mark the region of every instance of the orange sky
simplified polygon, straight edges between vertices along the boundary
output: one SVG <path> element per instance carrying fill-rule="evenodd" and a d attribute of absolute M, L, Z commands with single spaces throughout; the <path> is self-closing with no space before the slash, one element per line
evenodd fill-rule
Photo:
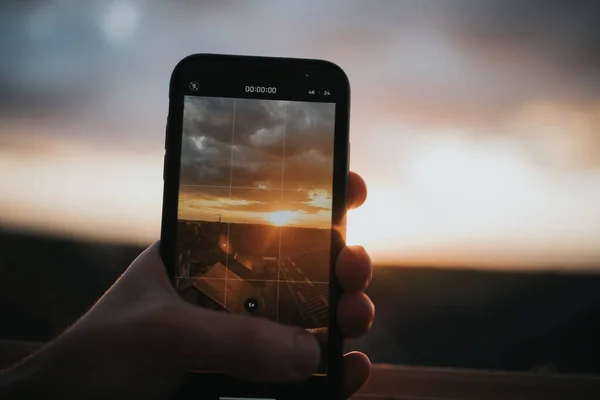
<path fill-rule="evenodd" d="M 234 190 L 235 197 L 231 198 L 228 188 L 191 188 L 181 187 L 180 192 L 178 218 L 185 220 L 208 221 L 217 221 L 220 215 L 222 222 L 233 223 L 253 223 L 311 228 L 328 229 L 331 225 L 331 196 L 325 192 L 311 192 L 307 200 L 305 195 L 297 191 L 256 189 Z M 303 209 L 319 208 L 317 212 L 308 212 Z"/>
<path fill-rule="evenodd" d="M 600 170 L 584 170 L 579 173 L 549 172 L 519 156 L 519 146 L 506 141 L 475 143 L 440 133 L 440 137 L 429 136 L 405 141 L 404 151 L 413 156 L 395 160 L 382 153 L 377 165 L 354 150 L 353 168 L 363 173 L 370 187 L 368 202 L 361 208 L 349 214 L 348 242 L 365 245 L 378 263 L 455 264 L 499 268 L 595 268 L 600 257 L 597 239 L 600 235 L 600 217 L 596 206 L 600 201 Z M 160 153 L 138 154 L 128 151 L 115 152 L 69 142 L 53 141 L 39 144 L 41 149 L 17 152 L 0 150 L 0 182 L 11 189 L 0 194 L 0 217 L 4 225 L 101 240 L 148 243 L 158 238 L 162 190 L 162 166 Z M 403 127 L 379 127 L 382 136 L 395 129 L 401 137 Z M 376 165 L 387 166 L 381 171 Z"/>

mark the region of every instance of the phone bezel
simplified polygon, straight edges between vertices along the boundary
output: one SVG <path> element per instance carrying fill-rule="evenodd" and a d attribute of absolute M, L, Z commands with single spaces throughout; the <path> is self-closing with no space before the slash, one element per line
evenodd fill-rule
<path fill-rule="evenodd" d="M 335 121 L 333 186 L 332 201 L 332 235 L 330 269 L 330 300 L 328 354 L 328 375 L 316 376 L 299 385 L 269 385 L 245 382 L 220 374 L 189 372 L 180 393 L 185 398 L 186 394 L 198 396 L 198 387 L 202 387 L 202 398 L 217 399 L 221 396 L 236 397 L 257 397 L 283 399 L 302 399 L 318 397 L 333 399 L 342 398 L 343 370 L 343 338 L 336 316 L 337 305 L 342 291 L 335 276 L 334 263 L 338 253 L 345 244 L 347 201 L 347 185 L 349 169 L 349 140 L 350 86 L 347 76 L 340 67 L 328 61 L 305 59 L 208 54 L 195 54 L 185 58 L 178 63 L 171 76 L 169 92 L 169 111 L 166 130 L 164 168 L 164 185 L 160 253 L 171 279 L 174 275 L 177 218 L 184 96 L 189 93 L 187 86 L 194 77 L 209 73 L 215 73 L 225 77 L 252 71 L 252 76 L 264 76 L 265 80 L 276 78 L 285 81 L 291 79 L 314 78 L 327 83 L 336 93 L 334 100 L 336 104 Z"/>

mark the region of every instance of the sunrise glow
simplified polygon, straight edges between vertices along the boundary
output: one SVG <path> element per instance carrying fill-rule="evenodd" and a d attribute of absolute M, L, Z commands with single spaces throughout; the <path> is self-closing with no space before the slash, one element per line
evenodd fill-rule
<path fill-rule="evenodd" d="M 298 212 L 291 211 L 281 210 L 283 211 L 278 211 L 268 214 L 267 219 L 270 223 L 276 226 L 284 226 L 288 225 L 298 216 Z"/>
<path fill-rule="evenodd" d="M 348 33 L 327 7 L 315 14 L 333 23 L 304 33 L 302 42 L 288 40 L 306 23 L 303 16 L 263 30 L 247 25 L 242 12 L 226 15 L 236 28 L 223 30 L 219 43 L 214 43 L 215 15 L 203 13 L 205 23 L 186 24 L 176 20 L 177 29 L 147 30 L 142 8 L 130 9 L 108 8 L 93 11 L 101 34 L 96 36 L 107 44 L 64 41 L 56 13 L 49 19 L 32 19 L 31 33 L 18 40 L 32 40 L 7 68 L 4 109 L 1 118 L 0 175 L 0 225 L 5 228 L 110 242 L 148 244 L 160 237 L 165 118 L 168 109 L 167 80 L 177 60 L 201 48 L 259 55 L 285 55 L 333 60 L 346 71 L 352 84 L 351 139 L 351 169 L 365 177 L 369 190 L 367 202 L 348 216 L 348 243 L 365 245 L 376 263 L 490 266 L 497 268 L 596 268 L 600 259 L 600 140 L 600 106 L 593 66 L 585 65 L 589 52 L 582 41 L 519 40 L 510 35 L 490 41 L 491 36 L 475 34 L 495 24 L 471 25 L 440 7 L 422 9 L 424 14 L 399 13 L 415 24 L 398 24 L 396 20 L 362 19 L 368 29 L 381 29 L 382 35 Z M 198 104 L 191 108 L 196 122 L 208 115 L 214 119 L 189 137 L 184 157 L 188 171 L 178 208 L 182 219 L 329 229 L 330 222 L 331 188 L 323 155 L 311 149 L 325 136 L 310 123 L 325 110 L 276 107 L 253 121 L 265 122 L 288 112 L 308 136 L 300 140 L 291 128 L 284 146 L 278 139 L 282 124 L 261 126 L 248 122 L 232 127 L 233 108 L 226 102 L 217 114 Z M 71 71 L 88 71 L 96 67 L 105 72 L 93 79 Z M 227 152 L 221 139 L 235 136 L 235 152 Z M 257 166 L 265 154 L 272 165 L 260 172 Z M 286 167 L 302 164 L 303 175 L 294 174 Z M 105 48 L 107 53 L 96 59 L 90 48 Z M 237 103 L 236 119 L 248 116 Z M 280 190 L 283 176 L 288 181 L 284 197 Z M 287 151 L 284 174 L 280 155 Z M 430 24 L 445 19 L 456 24 Z M 208 137 L 212 128 L 224 131 Z M 241 157 L 241 147 L 253 147 Z M 251 182 L 243 181 L 251 174 L 258 176 Z M 274 37 L 270 31 L 289 32 Z M 180 41 L 178 36 L 197 39 Z"/>

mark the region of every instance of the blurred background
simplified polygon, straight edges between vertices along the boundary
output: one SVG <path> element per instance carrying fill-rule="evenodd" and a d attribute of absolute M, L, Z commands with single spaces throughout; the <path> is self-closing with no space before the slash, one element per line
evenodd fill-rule
<path fill-rule="evenodd" d="M 334 61 L 348 73 L 352 85 L 351 168 L 364 176 L 370 189 L 368 202 L 349 216 L 349 242 L 366 246 L 377 266 L 370 292 L 379 313 L 371 335 L 348 346 L 367 351 L 374 362 L 423 366 L 593 374 L 600 373 L 600 321 L 600 25 L 600 3 L 594 0 L 573 2 L 500 0 L 410 1 L 255 1 L 251 2 L 79 0 L 2 1 L 0 8 L 0 340 L 47 341 L 64 330 L 104 292 L 142 248 L 159 238 L 162 192 L 162 159 L 170 73 L 177 62 L 187 54 L 203 52 L 318 58 Z"/>

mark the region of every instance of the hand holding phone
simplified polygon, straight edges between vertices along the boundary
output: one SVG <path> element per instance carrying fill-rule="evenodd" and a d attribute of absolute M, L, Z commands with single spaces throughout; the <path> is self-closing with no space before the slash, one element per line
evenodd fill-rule
<path fill-rule="evenodd" d="M 299 387 L 259 386 L 234 380 L 220 371 L 194 370 L 194 378 L 205 387 L 212 387 L 215 398 L 238 396 L 275 396 L 279 399 L 327 393 L 329 398 L 340 398 L 342 391 L 343 374 L 342 361 L 343 340 L 335 312 L 342 292 L 334 271 L 335 259 L 344 246 L 347 202 L 349 147 L 348 134 L 349 112 L 349 82 L 340 67 L 325 61 L 214 55 L 194 55 L 182 60 L 173 72 L 170 89 L 170 105 L 167 129 L 161 254 L 178 294 L 191 304 L 232 314 L 253 316 L 319 333 L 322 355 L 321 362 L 312 379 Z"/>
<path fill-rule="evenodd" d="M 143 252 L 117 281 L 80 320 L 50 343 L 11 369 L 0 372 L 0 398 L 171 398 L 184 372 L 197 367 L 206 373 L 189 373 L 191 378 L 179 393 L 180 397 L 205 399 L 234 397 L 291 398 L 333 398 L 353 395 L 368 379 L 370 364 L 365 355 L 358 353 L 345 354 L 342 362 L 336 363 L 338 352 L 324 362 L 328 374 L 319 374 L 300 386 L 275 385 L 274 382 L 293 382 L 310 374 L 317 364 L 317 341 L 309 341 L 309 349 L 305 351 L 292 340 L 299 329 L 256 318 L 266 304 L 256 295 L 236 304 L 236 313 L 251 316 L 229 315 L 190 305 L 180 298 L 173 286 L 175 266 L 185 264 L 173 262 L 167 263 L 168 275 L 162 260 L 175 253 L 168 245 L 176 242 L 176 237 L 169 234 L 169 225 L 177 226 L 177 219 L 170 220 L 168 216 L 177 216 L 178 181 L 180 153 L 167 151 L 168 161 L 165 166 L 165 207 L 160 258 L 157 244 Z M 329 308 L 335 324 L 323 327 L 313 322 L 303 336 L 315 335 L 324 348 L 340 348 L 331 343 L 341 343 L 341 332 L 346 337 L 358 337 L 367 331 L 373 319 L 373 305 L 363 292 L 369 281 L 371 270 L 369 258 L 362 249 L 345 247 L 338 253 L 334 264 L 324 266 L 343 293 L 335 308 Z M 347 203 L 355 208 L 365 200 L 366 188 L 361 178 L 354 174 L 348 174 Z M 332 201 L 332 222 L 344 212 L 337 214 L 335 189 Z M 167 145 L 182 140 L 180 130 L 178 139 L 170 134 Z M 332 341 L 332 326 L 340 334 L 338 342 Z M 189 90 L 199 89 L 198 85 L 190 85 Z M 297 370 L 298 361 L 304 369 Z M 226 223 L 224 214 L 220 222 Z M 343 375 L 344 379 L 332 379 Z M 221 374 L 206 371 L 226 372 Z M 264 382 L 258 385 L 249 382 Z"/>

